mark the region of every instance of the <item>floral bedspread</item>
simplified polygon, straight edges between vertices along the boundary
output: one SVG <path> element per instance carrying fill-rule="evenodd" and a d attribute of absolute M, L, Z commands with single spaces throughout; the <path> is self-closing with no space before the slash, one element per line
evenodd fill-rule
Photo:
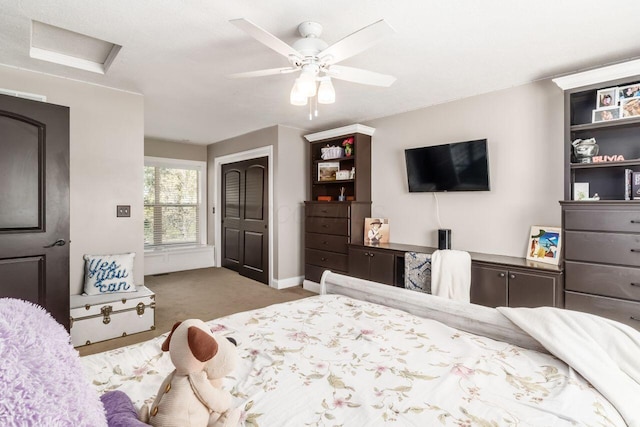
<path fill-rule="evenodd" d="M 214 332 L 235 337 L 243 361 L 233 375 L 225 379 L 225 387 L 233 392 L 235 405 L 243 408 L 243 423 L 247 426 L 469 426 L 625 426 L 623 420 L 613 406 L 575 371 L 552 356 L 453 329 L 433 320 L 425 319 L 394 309 L 337 295 L 323 295 L 232 315 L 208 322 Z M 138 407 L 152 402 L 163 379 L 173 368 L 169 358 L 160 348 L 164 336 L 151 341 L 82 358 L 85 371 L 99 392 L 118 389 L 127 393 Z"/>

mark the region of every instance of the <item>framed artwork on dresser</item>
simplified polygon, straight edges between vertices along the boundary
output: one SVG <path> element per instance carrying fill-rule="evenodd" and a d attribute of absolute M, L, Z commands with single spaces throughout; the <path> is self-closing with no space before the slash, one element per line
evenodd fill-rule
<path fill-rule="evenodd" d="M 559 227 L 539 226 L 532 226 L 529 235 L 529 239 L 526 259 L 533 261 L 551 264 L 558 265 L 561 252 L 561 230 Z"/>

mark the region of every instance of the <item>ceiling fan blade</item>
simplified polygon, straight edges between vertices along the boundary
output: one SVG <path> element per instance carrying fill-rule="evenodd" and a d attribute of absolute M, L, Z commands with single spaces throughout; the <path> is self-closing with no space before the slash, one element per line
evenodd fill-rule
<path fill-rule="evenodd" d="M 362 84 L 385 87 L 389 87 L 395 82 L 396 78 L 393 76 L 370 71 L 352 67 L 337 65 L 333 65 L 327 70 L 327 74 L 333 78 Z"/>
<path fill-rule="evenodd" d="M 318 54 L 318 57 L 324 62 L 330 64 L 334 64 L 359 53 L 373 46 L 383 38 L 388 35 L 395 33 L 395 30 L 384 20 L 379 20 L 349 35 L 337 42 Z"/>
<path fill-rule="evenodd" d="M 246 72 L 230 74 L 225 77 L 229 78 L 240 78 L 257 77 L 273 75 L 290 73 L 300 70 L 295 67 L 286 67 L 284 68 L 280 68 L 266 69 Z"/>
<path fill-rule="evenodd" d="M 241 29 L 254 38 L 268 47 L 288 58 L 294 56 L 301 59 L 300 53 L 281 40 L 257 25 L 243 18 L 230 20 L 229 22 Z"/>

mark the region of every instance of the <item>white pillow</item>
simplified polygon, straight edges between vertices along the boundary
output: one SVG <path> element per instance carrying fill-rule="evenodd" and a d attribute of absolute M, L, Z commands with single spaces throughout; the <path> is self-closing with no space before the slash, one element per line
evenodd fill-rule
<path fill-rule="evenodd" d="M 84 291 L 87 295 L 95 295 L 128 292 L 135 292 L 136 288 L 133 277 L 133 268 L 135 253 L 128 253 L 126 254 L 102 255 L 84 255 L 85 264 Z"/>

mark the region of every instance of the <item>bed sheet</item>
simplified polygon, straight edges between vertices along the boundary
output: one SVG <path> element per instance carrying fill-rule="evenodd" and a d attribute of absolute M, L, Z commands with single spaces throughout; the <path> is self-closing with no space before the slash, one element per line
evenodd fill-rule
<path fill-rule="evenodd" d="M 441 425 L 450 426 L 501 426 L 505 425 L 536 426 L 584 425 L 589 426 L 625 426 L 624 422 L 614 407 L 585 380 L 563 362 L 549 355 L 460 331 L 433 320 L 421 318 L 399 310 L 338 295 L 323 295 L 236 314 L 208 322 L 213 332 L 237 339 L 242 362 L 233 374 L 225 379 L 224 387 L 232 391 L 235 406 L 243 408 L 243 423 L 247 426 L 371 426 L 386 425 L 409 426 Z M 164 336 L 143 343 L 81 358 L 84 370 L 100 393 L 116 389 L 126 392 L 137 407 L 152 401 L 163 379 L 173 368 L 168 355 L 160 350 Z"/>

